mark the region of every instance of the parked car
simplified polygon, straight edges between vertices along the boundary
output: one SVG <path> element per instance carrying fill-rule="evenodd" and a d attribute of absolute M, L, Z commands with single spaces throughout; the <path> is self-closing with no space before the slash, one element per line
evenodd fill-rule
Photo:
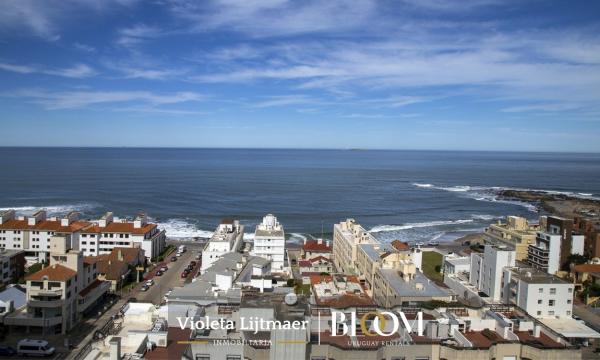
<path fill-rule="evenodd" d="M 152 279 L 148 279 L 150 280 L 147 280 L 145 284 L 148 286 L 152 286 L 154 284 L 154 280 Z"/>
<path fill-rule="evenodd" d="M 18 342 L 17 347 L 17 354 L 20 356 L 49 356 L 55 354 L 55 348 L 50 346 L 49 345 L 48 341 L 42 340 L 23 339 Z"/>
<path fill-rule="evenodd" d="M 9 346 L 1 345 L 0 346 L 0 356 L 13 356 L 17 354 L 17 351 L 13 348 Z"/>
<path fill-rule="evenodd" d="M 140 292 L 141 291 L 145 292 L 149 290 L 150 287 L 146 284 L 145 284 L 140 288 Z"/>
<path fill-rule="evenodd" d="M 161 267 L 160 270 L 161 271 L 164 273 L 165 272 L 168 270 L 168 266 L 165 265 Z"/>
<path fill-rule="evenodd" d="M 179 259 L 175 256 L 173 256 L 173 258 L 172 256 L 170 260 L 173 262 L 178 260 Z"/>
<path fill-rule="evenodd" d="M 187 277 L 189 273 L 189 272 L 184 271 L 184 272 L 181 273 L 181 278 L 187 278 Z"/>
<path fill-rule="evenodd" d="M 157 276 L 161 276 L 163 275 L 163 271 L 159 269 L 155 274 Z"/>

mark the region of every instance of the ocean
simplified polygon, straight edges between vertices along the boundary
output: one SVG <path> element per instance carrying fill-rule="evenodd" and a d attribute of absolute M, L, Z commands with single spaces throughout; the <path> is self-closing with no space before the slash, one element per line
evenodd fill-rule
<path fill-rule="evenodd" d="M 293 241 L 322 236 L 331 237 L 333 224 L 351 216 L 382 240 L 425 241 L 450 241 L 467 233 L 477 231 L 507 215 L 518 215 L 537 220 L 537 209 L 529 204 L 498 199 L 493 192 L 498 189 L 511 188 L 562 192 L 582 197 L 600 197 L 600 154 L 431 151 L 225 149 L 127 148 L 0 148 L 0 209 L 13 208 L 22 213 L 30 213 L 35 209 L 44 208 L 52 215 L 60 215 L 72 210 L 80 211 L 82 218 L 95 218 L 110 210 L 120 217 L 132 217 L 142 211 L 165 229 L 170 238 L 182 240 L 209 236 L 221 219 L 227 217 L 239 218 L 246 227 L 247 239 L 251 239 L 254 228 L 268 212 L 276 215 Z"/>

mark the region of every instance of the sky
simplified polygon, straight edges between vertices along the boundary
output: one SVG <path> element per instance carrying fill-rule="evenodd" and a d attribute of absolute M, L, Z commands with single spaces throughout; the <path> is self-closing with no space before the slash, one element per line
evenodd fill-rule
<path fill-rule="evenodd" d="M 45 0 L 2 0 L 0 4 L 0 146 L 89 146 L 415 149 L 600 152 L 600 1 L 519 1 L 474 0 L 457 2 L 444 0 L 395 1 L 177 0 Z"/>

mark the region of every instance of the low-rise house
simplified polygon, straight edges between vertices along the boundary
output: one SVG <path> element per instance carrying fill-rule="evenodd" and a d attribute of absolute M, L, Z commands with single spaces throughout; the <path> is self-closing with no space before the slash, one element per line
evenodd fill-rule
<path fill-rule="evenodd" d="M 320 256 L 331 260 L 332 248 L 331 244 L 329 240 L 324 241 L 323 239 L 311 240 L 305 239 L 302 246 L 301 251 L 301 257 L 304 259 L 308 259 Z"/>
<path fill-rule="evenodd" d="M 593 284 L 597 284 L 600 285 L 600 264 L 580 264 L 574 265 L 571 269 L 571 274 L 576 284 L 581 284 L 585 282 L 589 282 Z"/>
<path fill-rule="evenodd" d="M 316 256 L 318 257 L 311 258 L 304 260 L 299 260 L 298 264 L 300 272 L 303 275 L 307 274 L 322 273 L 331 273 L 333 270 L 333 266 L 332 261 L 328 258 L 321 256 Z"/>

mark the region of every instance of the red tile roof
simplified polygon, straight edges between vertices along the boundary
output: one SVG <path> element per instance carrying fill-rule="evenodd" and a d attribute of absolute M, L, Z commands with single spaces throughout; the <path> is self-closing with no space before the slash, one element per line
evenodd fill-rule
<path fill-rule="evenodd" d="M 321 241 L 321 243 L 320 244 L 318 240 L 309 240 L 303 245 L 302 249 L 305 251 L 320 252 L 326 252 L 328 253 L 332 251 L 331 246 L 331 244 L 327 245 L 326 241 Z"/>
<path fill-rule="evenodd" d="M 101 227 L 97 224 L 93 224 L 82 231 L 82 233 L 95 233 L 93 234 L 102 233 L 128 233 L 138 235 L 143 235 L 151 231 L 157 227 L 157 225 L 148 223 L 140 228 L 135 228 L 133 222 L 111 222 L 105 227 Z"/>
<path fill-rule="evenodd" d="M 37 281 L 42 281 L 47 276 L 47 280 L 54 281 L 59 281 L 63 282 L 67 280 L 76 276 L 77 272 L 65 266 L 57 264 L 55 264 L 42 269 L 26 277 L 26 280 Z"/>
<path fill-rule="evenodd" d="M 34 225 L 29 225 L 27 219 L 21 220 L 15 219 L 11 219 L 0 224 L 0 229 L 5 230 L 29 230 L 52 231 L 60 233 L 69 233 L 78 231 L 88 226 L 92 224 L 85 221 L 76 221 L 67 226 L 61 226 L 61 219 L 55 220 L 47 220 L 39 221 Z"/>
<path fill-rule="evenodd" d="M 528 331 L 513 331 L 519 338 L 522 343 L 529 344 L 540 347 L 549 348 L 564 348 L 564 345 L 555 341 L 544 333 L 540 333 L 540 337 L 534 337 L 532 333 Z"/>
<path fill-rule="evenodd" d="M 376 306 L 372 299 L 365 294 L 342 294 L 334 297 L 316 298 L 317 304 L 321 306 L 329 306 L 333 308 L 340 309 L 344 309 L 352 307 L 363 307 L 367 306 L 374 307 Z"/>
<path fill-rule="evenodd" d="M 147 351 L 144 355 L 144 359 L 151 360 L 181 359 L 184 352 L 189 345 L 187 344 L 190 340 L 191 329 L 188 328 L 184 329 L 177 327 L 169 327 L 167 337 L 167 347 L 157 347 L 151 351 Z"/>
<path fill-rule="evenodd" d="M 328 263 L 332 262 L 329 259 L 322 256 L 318 256 L 313 258 L 312 258 L 308 260 L 309 262 L 314 263 L 320 261 Z"/>
<path fill-rule="evenodd" d="M 93 290 L 99 286 L 103 283 L 103 281 L 96 279 L 85 288 L 79 292 L 79 295 L 83 297 L 84 297 L 88 294 Z"/>
<path fill-rule="evenodd" d="M 406 251 L 410 250 L 410 248 L 409 244 L 405 242 L 401 242 L 400 240 L 395 240 L 391 242 L 391 244 L 396 250 L 401 251 Z"/>

